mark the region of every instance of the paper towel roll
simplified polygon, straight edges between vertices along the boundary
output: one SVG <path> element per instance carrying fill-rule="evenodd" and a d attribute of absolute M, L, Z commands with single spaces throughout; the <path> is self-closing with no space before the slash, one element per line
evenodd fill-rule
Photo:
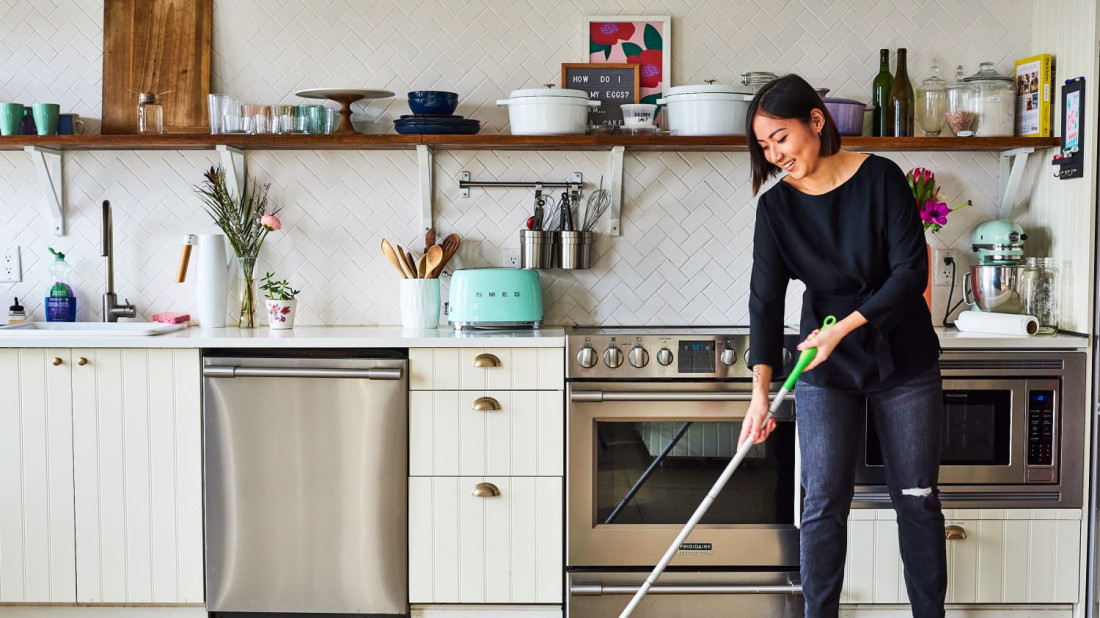
<path fill-rule="evenodd" d="M 1036 334 L 1038 327 L 1038 322 L 1035 317 L 1027 315 L 996 313 L 973 311 L 963 311 L 955 321 L 955 325 L 960 331 L 1023 336 Z"/>

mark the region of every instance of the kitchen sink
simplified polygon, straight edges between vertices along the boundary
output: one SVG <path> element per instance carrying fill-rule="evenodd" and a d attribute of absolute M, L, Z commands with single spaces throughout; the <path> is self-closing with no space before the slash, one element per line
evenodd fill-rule
<path fill-rule="evenodd" d="M 147 336 L 158 335 L 179 330 L 186 328 L 187 324 L 167 324 L 155 322 L 29 322 L 27 323 L 0 327 L 0 335 L 37 336 Z"/>

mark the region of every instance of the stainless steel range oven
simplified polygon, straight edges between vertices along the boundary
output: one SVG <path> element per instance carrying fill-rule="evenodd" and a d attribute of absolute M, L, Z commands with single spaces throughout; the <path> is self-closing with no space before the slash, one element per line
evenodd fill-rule
<path fill-rule="evenodd" d="M 941 355 L 940 363 L 943 381 L 944 421 L 939 479 L 941 500 L 946 508 L 1080 508 L 1082 504 L 1085 398 L 1085 354 L 1080 352 L 1034 351 L 1015 350 L 1002 352 L 951 351 Z M 889 505 L 881 452 L 872 417 L 868 415 L 857 470 L 856 507 L 883 508 Z"/>
<path fill-rule="evenodd" d="M 748 334 L 744 328 L 711 329 L 573 328 L 567 338 L 567 500 L 569 611 L 572 616 L 617 616 L 674 539 L 736 451 L 741 422 L 750 399 L 751 371 L 746 364 Z M 785 405 L 777 416 L 778 427 L 766 443 L 755 446 L 634 615 L 664 617 L 722 615 L 801 616 L 798 532 L 800 493 L 793 405 Z M 798 341 L 793 332 L 785 341 L 790 352 Z M 778 374 L 775 391 L 784 376 Z"/>

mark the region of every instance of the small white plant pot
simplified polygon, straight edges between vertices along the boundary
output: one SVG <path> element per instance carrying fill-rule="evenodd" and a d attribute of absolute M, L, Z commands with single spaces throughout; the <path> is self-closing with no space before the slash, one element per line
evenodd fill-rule
<path fill-rule="evenodd" d="M 293 328 L 296 311 L 296 300 L 276 300 L 266 299 L 267 313 L 271 330 L 283 330 Z"/>

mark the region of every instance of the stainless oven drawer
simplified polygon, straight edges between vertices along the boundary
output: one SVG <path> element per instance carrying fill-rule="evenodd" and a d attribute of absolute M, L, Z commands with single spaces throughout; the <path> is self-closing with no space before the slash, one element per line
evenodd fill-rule
<path fill-rule="evenodd" d="M 691 573 L 665 572 L 652 588 L 632 615 L 636 618 L 698 618 L 704 616 L 763 616 L 785 618 L 804 617 L 804 604 L 797 570 L 771 572 L 753 572 Z M 589 618 L 618 617 L 649 573 L 571 572 L 569 576 L 569 615 Z"/>

